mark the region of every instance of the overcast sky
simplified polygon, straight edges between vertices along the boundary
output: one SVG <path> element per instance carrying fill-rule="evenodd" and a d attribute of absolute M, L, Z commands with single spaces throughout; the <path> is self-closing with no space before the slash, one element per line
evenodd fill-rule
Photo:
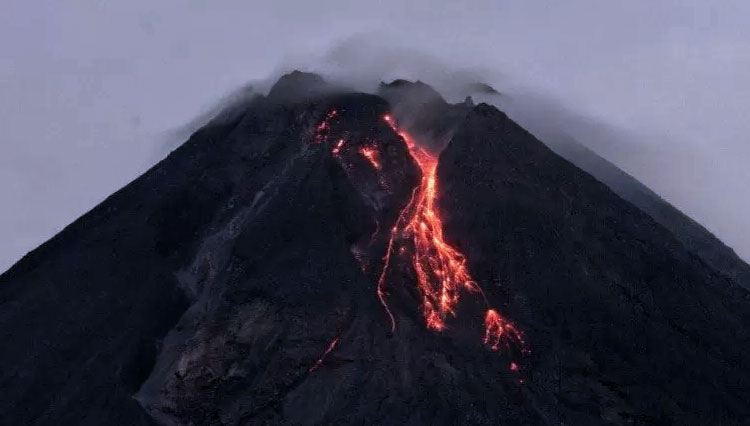
<path fill-rule="evenodd" d="M 750 1 L 663 0 L 471 1 L 180 1 L 176 0 L 84 1 L 3 0 L 0 10 L 0 157 L 0 271 L 155 163 L 177 131 L 238 87 L 293 66 L 353 68 L 359 72 L 433 80 L 450 77 L 435 71 L 437 62 L 466 75 L 478 75 L 502 91 L 517 94 L 534 93 L 555 101 L 574 113 L 634 135 L 627 143 L 588 142 L 593 149 L 635 176 L 718 235 L 747 260 L 750 256 L 750 141 Z M 420 52 L 393 56 L 361 55 L 342 64 L 338 55 L 366 41 L 382 52 Z"/>

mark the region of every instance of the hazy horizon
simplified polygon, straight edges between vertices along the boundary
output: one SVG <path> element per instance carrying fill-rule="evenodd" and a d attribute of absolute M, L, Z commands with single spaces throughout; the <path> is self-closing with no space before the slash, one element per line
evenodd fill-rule
<path fill-rule="evenodd" d="M 0 149 L 0 193 L 5 205 L 0 216 L 0 272 L 161 159 L 213 105 L 248 82 L 263 89 L 271 78 L 295 68 L 320 72 L 362 88 L 393 78 L 421 79 L 434 85 L 451 100 L 461 97 L 460 82 L 484 81 L 515 100 L 541 96 L 582 121 L 608 127 L 627 136 L 616 141 L 591 139 L 581 142 L 638 179 L 711 231 L 748 261 L 750 257 L 750 199 L 745 184 L 750 181 L 750 145 L 744 139 L 750 130 L 750 32 L 744 23 L 750 4 L 739 1 L 710 5 L 697 1 L 633 1 L 626 4 L 576 0 L 567 3 L 480 1 L 465 6 L 451 2 L 390 2 L 373 7 L 333 1 L 287 5 L 283 2 L 230 2 L 221 7 L 200 1 L 114 4 L 81 1 L 28 3 L 12 0 L 0 18 L 0 92 L 0 120 L 7 131 Z M 576 133 L 575 124 L 560 123 L 561 130 Z"/>

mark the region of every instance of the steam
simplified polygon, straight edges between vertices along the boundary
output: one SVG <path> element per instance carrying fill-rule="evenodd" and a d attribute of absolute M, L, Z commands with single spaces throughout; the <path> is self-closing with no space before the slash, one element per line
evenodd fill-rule
<path fill-rule="evenodd" d="M 153 157 L 153 161 L 156 162 L 178 147 L 183 143 L 195 132 L 207 124 L 212 121 L 218 123 L 224 121 L 229 120 L 237 114 L 242 111 L 243 106 L 247 105 L 256 96 L 261 95 L 255 88 L 255 84 L 249 83 L 231 92 L 211 105 L 207 107 L 194 118 L 184 125 L 165 133 L 158 144 Z"/>
<path fill-rule="evenodd" d="M 697 140 L 682 128 L 683 123 L 666 118 L 662 126 L 654 128 L 653 123 L 623 120 L 623 115 L 593 114 L 565 99 L 560 98 L 502 70 L 489 67 L 458 67 L 435 56 L 401 47 L 371 37 L 359 36 L 346 39 L 321 56 L 310 56 L 288 59 L 279 70 L 304 69 L 365 92 L 376 93 L 381 83 L 401 79 L 424 82 L 437 90 L 446 101 L 453 103 L 463 102 L 468 95 L 476 102 L 485 102 L 495 105 L 553 149 L 562 152 L 569 150 L 570 143 L 582 145 L 629 173 L 687 214 L 702 224 L 733 248 L 746 260 L 750 259 L 750 226 L 742 213 L 750 207 L 745 200 L 730 201 L 744 192 L 741 187 L 750 177 L 744 164 L 750 157 L 750 146 L 733 150 L 749 154 L 744 157 L 728 158 L 712 147 L 728 149 L 730 142 L 722 141 L 723 134 L 710 135 L 704 140 Z M 416 135 L 432 141 L 430 148 L 440 149 L 446 141 L 434 135 L 420 135 L 410 129 Z M 601 96 L 602 102 L 611 103 L 610 94 L 605 92 Z M 705 121 L 703 126 L 716 127 L 716 123 Z M 695 123 L 686 124 L 687 128 L 695 128 Z M 415 97 L 412 102 L 423 102 Z"/>
<path fill-rule="evenodd" d="M 173 148 L 188 134 L 206 123 L 219 111 L 247 100 L 250 94 L 267 94 L 279 77 L 293 70 L 302 70 L 320 75 L 335 87 L 345 87 L 362 92 L 386 95 L 382 85 L 399 79 L 424 83 L 435 89 L 439 97 L 449 103 L 464 103 L 470 95 L 475 103 L 484 102 L 495 105 L 553 149 L 564 154 L 572 144 L 581 144 L 635 177 L 719 236 L 746 259 L 750 259 L 750 233 L 747 222 L 725 207 L 727 202 L 718 188 L 741 184 L 743 171 L 733 165 L 725 170 L 708 170 L 691 157 L 698 154 L 706 155 L 707 146 L 679 140 L 672 131 L 659 132 L 635 122 L 623 124 L 622 117 L 609 117 L 588 113 L 516 76 L 492 66 L 459 66 L 440 57 L 421 51 L 401 46 L 398 42 L 385 36 L 369 34 L 349 37 L 336 43 L 328 50 L 286 56 L 268 77 L 253 81 L 217 102 L 197 119 L 171 137 L 169 147 Z M 440 151 L 450 139 L 451 128 L 434 131 L 420 127 L 411 112 L 415 103 L 435 107 L 431 93 L 415 89 L 410 96 L 390 99 L 397 120 L 432 152 Z M 706 180 L 699 186 L 687 187 L 686 183 L 697 178 L 699 172 Z M 738 186 L 734 193 L 742 192 Z M 609 94 L 603 93 L 602 100 Z"/>
<path fill-rule="evenodd" d="M 450 139 L 451 128 L 434 130 L 420 127 L 411 111 L 418 105 L 436 108 L 433 96 L 452 104 L 465 102 L 469 95 L 475 103 L 484 102 L 495 105 L 553 149 L 564 155 L 571 152 L 571 145 L 582 145 L 632 175 L 721 238 L 746 259 L 750 259 L 750 225 L 727 206 L 732 204 L 718 188 L 731 188 L 734 194 L 741 193 L 742 176 L 747 174 L 743 165 L 709 150 L 712 143 L 698 144 L 693 141 L 677 139 L 675 131 L 655 131 L 637 122 L 622 124 L 622 117 L 604 117 L 588 113 L 502 70 L 488 66 L 458 66 L 435 55 L 404 47 L 387 37 L 372 35 L 358 35 L 343 39 L 321 53 L 298 54 L 284 58 L 270 76 L 247 83 L 207 108 L 199 117 L 170 135 L 157 153 L 160 157 L 186 139 L 188 135 L 205 124 L 220 111 L 234 109 L 255 95 L 268 93 L 273 85 L 281 76 L 294 70 L 300 70 L 320 75 L 332 86 L 388 96 L 382 85 L 397 80 L 424 83 L 437 91 L 434 95 L 424 90 L 411 90 L 408 96 L 389 98 L 399 123 L 432 152 L 439 152 Z M 721 167 L 713 168 L 711 162 L 699 162 L 694 158 L 699 155 L 722 162 Z"/>

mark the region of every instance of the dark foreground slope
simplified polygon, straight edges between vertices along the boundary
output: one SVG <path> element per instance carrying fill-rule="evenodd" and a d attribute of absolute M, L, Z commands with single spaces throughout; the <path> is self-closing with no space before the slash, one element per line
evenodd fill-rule
<path fill-rule="evenodd" d="M 439 188 L 447 235 L 466 255 L 488 301 L 525 331 L 532 353 L 522 357 L 517 350 L 490 351 L 482 342 L 482 306 L 462 303 L 458 317 L 442 333 L 426 330 L 409 261 L 395 261 L 387 297 L 398 326 L 394 332 L 375 290 L 390 232 L 421 176 L 401 137 L 381 118 L 397 109 L 380 96 L 351 93 L 327 86 L 319 77 L 296 72 L 283 78 L 269 94 L 216 119 L 150 171 L 115 194 L 0 276 L 0 424 L 415 424 L 742 424 L 750 415 L 748 365 L 749 294 L 693 256 L 662 227 L 589 176 L 555 155 L 495 109 L 484 105 L 439 106 L 420 118 L 421 104 L 409 105 L 416 127 L 439 121 L 435 134 L 454 137 L 439 159 Z M 379 154 L 373 164 L 360 154 L 365 147 Z M 391 91 L 382 95 L 397 104 L 399 98 Z"/>

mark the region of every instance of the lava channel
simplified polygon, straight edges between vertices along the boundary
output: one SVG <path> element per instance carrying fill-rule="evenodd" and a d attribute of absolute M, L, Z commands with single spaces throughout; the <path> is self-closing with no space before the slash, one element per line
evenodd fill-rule
<path fill-rule="evenodd" d="M 443 223 L 435 204 L 438 192 L 436 175 L 438 160 L 436 156 L 414 143 L 408 134 L 399 130 L 390 114 L 383 118 L 404 141 L 410 155 L 421 170 L 421 181 L 412 193 L 410 200 L 400 213 L 390 233 L 381 271 L 377 284 L 377 294 L 391 322 L 391 330 L 396 331 L 396 320 L 388 304 L 385 288 L 392 257 L 398 241 L 411 240 L 413 244 L 409 245 L 399 244 L 399 255 L 409 255 L 417 278 L 417 288 L 421 298 L 421 309 L 427 328 L 439 332 L 444 330 L 449 317 L 454 316 L 462 293 L 466 292 L 479 295 L 487 306 L 484 321 L 484 334 L 482 341 L 490 350 L 497 351 L 513 342 L 519 345 L 522 354 L 529 354 L 523 334 L 516 326 L 490 307 L 481 288 L 469 273 L 465 256 L 445 241 L 443 233 Z M 331 127 L 339 112 L 332 109 L 315 129 L 314 141 L 319 143 L 332 139 Z M 377 170 L 381 168 L 377 148 L 373 146 L 360 147 L 359 153 Z M 346 143 L 345 139 L 338 139 L 332 146 L 332 154 L 338 158 Z M 319 367 L 325 357 L 339 342 L 335 339 L 310 371 Z M 518 365 L 511 362 L 510 371 L 518 371 Z"/>
<path fill-rule="evenodd" d="M 416 274 L 418 291 L 421 297 L 422 312 L 427 328 L 437 331 L 445 330 L 448 317 L 456 315 L 456 310 L 461 294 L 465 292 L 480 295 L 487 302 L 481 289 L 469 273 L 465 256 L 445 241 L 442 221 L 436 206 L 436 200 L 438 193 L 436 172 L 438 161 L 437 157 L 419 146 L 405 133 L 398 130 L 391 116 L 385 114 L 384 119 L 404 140 L 410 154 L 421 170 L 422 174 L 419 186 L 415 189 L 409 202 L 401 212 L 391 232 L 377 286 L 377 293 L 391 321 L 392 332 L 396 330 L 396 320 L 386 301 L 385 285 L 395 243 L 398 239 L 412 239 L 414 252 L 409 254 Z M 516 342 L 521 346 L 522 352 L 526 353 L 524 338 L 522 332 L 495 310 L 487 308 L 484 320 L 485 331 L 483 341 L 490 349 L 496 351 L 500 349 L 503 343 Z M 405 245 L 398 251 L 403 252 Z"/>
<path fill-rule="evenodd" d="M 328 346 L 324 352 L 312 366 L 308 369 L 308 373 L 312 372 L 319 368 L 323 363 L 327 355 L 335 348 L 339 341 L 339 338 L 335 338 L 330 342 Z"/>

